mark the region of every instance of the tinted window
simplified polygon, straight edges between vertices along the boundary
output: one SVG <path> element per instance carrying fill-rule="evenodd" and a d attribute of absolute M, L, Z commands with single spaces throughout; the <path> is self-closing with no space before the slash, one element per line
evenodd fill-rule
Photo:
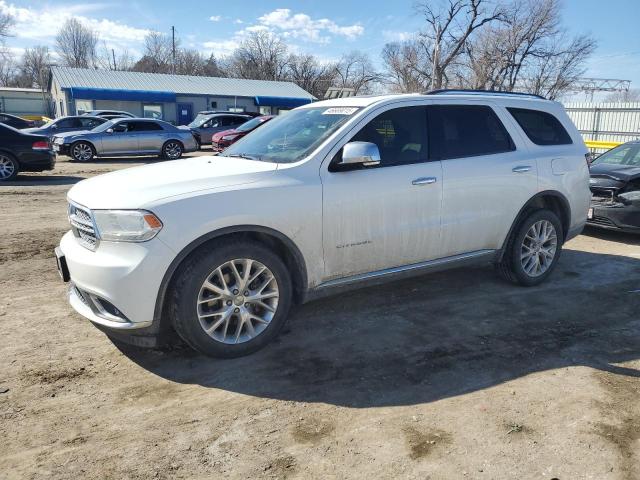
<path fill-rule="evenodd" d="M 546 112 L 535 110 L 515 108 L 508 108 L 508 110 L 532 142 L 538 145 L 558 145 L 571 144 L 572 141 L 569 135 L 558 119 Z"/>
<path fill-rule="evenodd" d="M 113 126 L 113 130 L 116 132 L 123 132 L 132 131 L 133 129 L 128 122 L 121 122 Z"/>
<path fill-rule="evenodd" d="M 56 126 L 61 129 L 68 128 L 77 128 L 81 127 L 81 124 L 79 119 L 75 118 L 66 118 L 68 119 L 63 119 L 57 122 Z"/>
<path fill-rule="evenodd" d="M 595 159 L 593 163 L 594 165 L 601 164 L 612 164 L 617 165 L 632 166 L 636 167 L 640 166 L 640 144 L 631 144 L 629 145 L 622 145 L 606 152 Z"/>
<path fill-rule="evenodd" d="M 381 114 L 370 122 L 351 139 L 351 141 L 362 141 L 377 144 L 381 157 L 381 166 L 388 166 L 421 162 L 428 159 L 427 138 L 427 113 L 425 107 L 414 106 L 393 109 Z"/>
<path fill-rule="evenodd" d="M 491 107 L 478 105 L 439 105 L 429 107 L 430 135 L 432 142 L 432 151 L 435 158 L 448 159 L 486 155 L 501 153 L 516 150 L 512 140 L 505 128 Z"/>
<path fill-rule="evenodd" d="M 142 122 L 131 122 L 130 124 L 129 131 L 141 132 L 144 131 L 154 131 L 163 130 L 161 126 L 154 122 L 146 122 L 140 121 Z"/>
<path fill-rule="evenodd" d="M 105 120 L 100 120 L 93 118 L 82 118 L 77 120 L 81 121 L 80 122 L 83 128 L 90 129 L 92 129 L 105 122 L 103 121 Z"/>

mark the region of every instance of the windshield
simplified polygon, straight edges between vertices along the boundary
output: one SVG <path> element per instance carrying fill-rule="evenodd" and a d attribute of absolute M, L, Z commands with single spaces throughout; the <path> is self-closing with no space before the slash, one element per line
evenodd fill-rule
<path fill-rule="evenodd" d="M 109 128 L 113 127 L 113 126 L 115 122 L 110 120 L 100 125 L 99 125 L 91 130 L 93 132 L 103 132 L 107 130 Z"/>
<path fill-rule="evenodd" d="M 265 121 L 259 117 L 257 117 L 246 122 L 236 128 L 237 131 L 242 132 L 249 131 L 255 128 Z"/>
<path fill-rule="evenodd" d="M 225 151 L 221 156 L 240 156 L 253 158 L 264 161 L 279 163 L 291 163 L 301 160 L 350 118 L 359 109 L 351 107 L 330 108 L 326 107 L 296 109 L 286 114 L 275 118 L 251 134 L 244 137 Z"/>
<path fill-rule="evenodd" d="M 640 166 L 640 144 L 628 144 L 626 145 L 622 145 L 606 152 L 595 159 L 592 163 L 593 165 L 602 164 L 610 164 L 628 166 Z"/>
<path fill-rule="evenodd" d="M 192 122 L 187 125 L 192 128 L 197 128 L 199 127 L 207 121 L 212 116 L 209 114 L 201 114 L 200 112 Z"/>

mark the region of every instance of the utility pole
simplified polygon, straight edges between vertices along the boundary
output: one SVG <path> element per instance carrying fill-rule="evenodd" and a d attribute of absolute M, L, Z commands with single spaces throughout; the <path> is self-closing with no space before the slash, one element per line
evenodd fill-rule
<path fill-rule="evenodd" d="M 112 47 L 112 53 L 113 61 L 114 71 L 117 70 L 117 67 L 115 55 L 115 51 Z"/>
<path fill-rule="evenodd" d="M 172 33 L 172 73 L 176 74 L 175 73 L 176 69 L 176 55 L 175 34 L 175 27 L 173 26 L 171 27 Z"/>

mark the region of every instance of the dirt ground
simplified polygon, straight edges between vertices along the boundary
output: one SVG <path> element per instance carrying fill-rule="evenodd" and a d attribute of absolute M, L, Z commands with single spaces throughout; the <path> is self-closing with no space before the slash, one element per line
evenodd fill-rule
<path fill-rule="evenodd" d="M 345 478 L 486 479 L 640 479 L 640 237 L 591 231 L 567 244 L 558 269 L 549 282 L 532 290 L 511 286 L 496 278 L 491 267 L 452 271 L 358 291 L 300 306 L 275 344 L 252 356 L 228 361 L 210 360 L 182 347 L 160 352 L 119 347 L 67 306 L 66 288 L 56 273 L 52 250 L 67 227 L 65 192 L 82 178 L 156 159 L 107 160 L 77 165 L 62 159 L 52 173 L 25 175 L 12 184 L 0 185 L 0 467 L 1 479 Z"/>

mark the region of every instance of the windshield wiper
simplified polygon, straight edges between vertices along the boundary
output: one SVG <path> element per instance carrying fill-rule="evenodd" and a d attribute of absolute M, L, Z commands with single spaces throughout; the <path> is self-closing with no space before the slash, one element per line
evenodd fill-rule
<path fill-rule="evenodd" d="M 258 157 L 243 153 L 232 153 L 224 156 L 230 157 L 246 159 L 251 160 L 260 160 L 260 158 Z"/>

